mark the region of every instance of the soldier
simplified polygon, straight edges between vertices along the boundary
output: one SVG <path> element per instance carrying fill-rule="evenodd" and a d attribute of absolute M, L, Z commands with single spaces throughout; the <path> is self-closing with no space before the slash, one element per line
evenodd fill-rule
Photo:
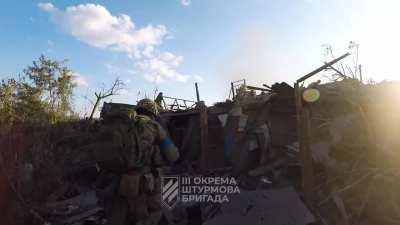
<path fill-rule="evenodd" d="M 162 216 L 161 205 L 161 191 L 160 182 L 161 168 L 165 163 L 165 161 L 174 162 L 179 158 L 179 154 L 178 150 L 168 136 L 166 131 L 162 127 L 156 120 L 159 111 L 156 104 L 151 99 L 143 99 L 138 102 L 136 110 L 137 114 L 134 121 L 136 129 L 137 140 L 139 151 L 142 151 L 143 158 L 140 168 L 133 168 L 126 173 L 122 175 L 120 186 L 120 194 L 128 199 L 130 215 L 138 222 L 135 224 L 157 224 Z"/>

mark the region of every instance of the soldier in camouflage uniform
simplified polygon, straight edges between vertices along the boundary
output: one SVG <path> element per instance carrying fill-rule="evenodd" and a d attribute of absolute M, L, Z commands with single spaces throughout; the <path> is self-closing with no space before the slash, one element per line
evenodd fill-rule
<path fill-rule="evenodd" d="M 134 123 L 135 123 L 138 147 L 142 155 L 140 165 L 128 170 L 128 172 L 122 175 L 120 186 L 120 194 L 128 199 L 130 210 L 130 215 L 135 218 L 138 224 L 158 224 L 161 214 L 161 195 L 160 178 L 161 172 L 160 168 L 165 164 L 165 161 L 174 162 L 179 158 L 179 154 L 178 150 L 168 136 L 166 132 L 162 127 L 155 119 L 158 113 L 157 105 L 152 101 L 148 99 L 144 99 L 138 102 L 136 112 Z"/>

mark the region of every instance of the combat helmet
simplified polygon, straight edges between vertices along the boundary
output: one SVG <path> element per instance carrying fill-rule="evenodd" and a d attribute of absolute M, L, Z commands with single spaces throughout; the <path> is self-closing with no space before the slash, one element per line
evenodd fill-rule
<path fill-rule="evenodd" d="M 144 113 L 142 114 L 146 114 L 150 113 L 155 116 L 158 116 L 159 114 L 159 110 L 157 105 L 153 100 L 146 98 L 144 98 L 137 103 L 136 110 L 139 114 Z"/>

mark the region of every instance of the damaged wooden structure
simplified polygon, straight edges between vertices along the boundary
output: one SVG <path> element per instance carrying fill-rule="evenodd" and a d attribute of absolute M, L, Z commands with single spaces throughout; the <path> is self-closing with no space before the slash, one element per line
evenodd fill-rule
<path fill-rule="evenodd" d="M 179 149 L 181 157 L 174 169 L 175 174 L 214 176 L 232 176 L 238 180 L 243 195 L 234 196 L 229 204 L 198 204 L 178 207 L 180 218 L 169 215 L 171 221 L 180 220 L 176 224 L 267 224 L 271 222 L 282 224 L 391 224 L 399 222 L 399 203 L 396 188 L 400 187 L 398 165 L 400 156 L 395 150 L 400 144 L 394 133 L 400 132 L 396 124 L 400 119 L 395 116 L 399 111 L 392 105 L 396 96 L 395 89 L 400 87 L 393 84 L 363 84 L 360 79 L 349 78 L 333 65 L 350 55 L 346 53 L 296 80 L 293 87 L 286 83 L 250 85 L 245 80 L 233 81 L 230 86 L 230 98 L 207 107 L 201 99 L 198 84 L 195 84 L 196 100 L 168 97 L 160 93 L 155 100 L 162 107 L 160 120 Z M 69 171 L 63 171 L 68 184 L 62 189 L 54 188 L 44 201 L 44 205 L 32 207 L 28 211 L 41 224 L 105 224 L 104 215 L 110 212 L 106 206 L 121 204 L 110 198 L 118 183 L 114 177 L 98 173 L 95 162 L 86 160 L 84 155 L 73 155 L 73 150 L 81 144 L 77 140 L 85 134 L 87 120 L 75 124 L 60 125 L 51 132 L 71 135 L 64 141 L 75 140 L 77 144 L 61 150 L 63 154 L 53 151 L 51 157 L 60 157 Z M 305 82 L 326 69 L 336 72 L 341 79 L 326 83 L 312 82 L 305 86 Z M 17 173 L 25 174 L 28 178 L 17 182 L 19 187 L 28 186 L 29 176 L 35 168 L 35 163 L 26 161 Z M 188 217 L 199 219 L 195 223 L 183 220 Z M 15 156 L 11 154 L 0 161 L 10 161 Z M 383 198 L 386 203 L 377 208 L 377 202 Z M 14 147 L 2 139 L 3 146 Z M 21 131 L 19 135 L 26 135 L 26 131 Z M 121 107 L 136 107 L 121 104 Z M 8 177 L 0 177 L 6 182 Z M 383 196 L 383 191 L 387 191 L 387 196 Z M 163 221 L 167 224 L 174 224 L 169 221 Z M 382 191 L 379 186 L 387 188 Z"/>
<path fill-rule="evenodd" d="M 174 142 L 180 149 L 183 161 L 194 162 L 193 166 L 203 172 L 218 168 L 231 166 L 238 171 L 242 171 L 266 162 L 277 154 L 277 149 L 283 148 L 297 140 L 294 97 L 294 89 L 286 83 L 277 83 L 268 89 L 249 86 L 243 84 L 232 91 L 233 99 L 218 103 L 207 108 L 202 101 L 196 103 L 196 107 L 184 110 L 175 111 L 167 110 L 160 115 L 167 127 Z M 256 95 L 255 91 L 261 92 Z M 258 163 L 254 162 L 259 159 Z"/>

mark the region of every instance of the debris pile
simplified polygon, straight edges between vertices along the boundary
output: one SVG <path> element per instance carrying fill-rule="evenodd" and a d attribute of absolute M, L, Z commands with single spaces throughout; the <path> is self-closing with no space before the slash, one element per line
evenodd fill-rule
<path fill-rule="evenodd" d="M 315 185 L 313 190 L 315 194 L 314 207 L 326 224 L 394 224 L 400 222 L 400 197 L 398 193 L 399 185 L 399 166 L 400 155 L 397 150 L 400 146 L 400 139 L 397 137 L 400 131 L 400 83 L 392 82 L 386 82 L 365 85 L 354 79 L 344 79 L 346 80 L 322 84 L 312 84 L 307 88 L 314 88 L 320 91 L 320 100 L 304 106 L 309 109 L 310 121 L 310 149 L 314 165 L 314 175 Z"/>
<path fill-rule="evenodd" d="M 287 187 L 287 188 L 267 190 L 249 191 L 245 191 L 238 195 L 232 197 L 229 203 L 222 205 L 220 209 L 221 210 L 221 214 L 203 223 L 207 225 L 229 224 L 231 225 L 252 224 L 277 224 L 300 225 L 312 224 L 315 221 L 313 216 L 304 205 L 299 198 L 296 192 L 293 188 Z"/>
<path fill-rule="evenodd" d="M 346 54 L 299 79 L 293 87 L 285 83 L 278 83 L 261 87 L 250 86 L 243 80 L 231 83 L 231 99 L 208 107 L 200 99 L 196 84 L 197 101 L 167 97 L 160 93 L 156 100 L 162 108 L 159 121 L 179 149 L 181 158 L 169 171 L 173 175 L 233 177 L 237 180 L 241 191 L 228 202 L 215 204 L 194 202 L 178 204 L 176 208 L 164 211 L 163 224 L 289 224 L 393 224 L 400 223 L 400 196 L 397 191 L 400 187 L 400 153 L 396 151 L 400 146 L 400 140 L 397 136 L 400 132 L 400 83 L 388 82 L 364 84 L 357 79 L 345 77 L 326 83 L 316 82 L 304 87 L 300 83 L 327 68 L 348 55 Z M 117 195 L 120 179 L 119 175 L 101 169 L 99 160 L 94 156 L 92 143 L 99 140 L 93 137 L 104 120 L 100 119 L 79 120 L 43 127 L 16 126 L 0 130 L 1 155 L 0 194 L 4 196 L 10 195 L 20 203 L 6 207 L 6 200 L 0 201 L 0 209 L 7 208 L 14 217 L 4 221 L 22 224 L 31 219 L 33 224 L 73 225 L 86 224 L 125 224 L 127 203 L 123 198 Z M 135 106 L 115 103 L 104 103 L 103 111 L 121 109 L 135 110 Z"/>
<path fill-rule="evenodd" d="M 208 107 L 200 102 L 196 103 L 196 107 L 179 108 L 175 107 L 164 108 L 159 122 L 167 128 L 174 142 L 180 148 L 181 158 L 173 169 L 173 174 L 228 176 L 237 178 L 240 187 L 246 195 L 256 199 L 258 195 L 271 195 L 265 191 L 270 190 L 279 196 L 289 192 L 291 196 L 295 196 L 299 203 L 292 209 L 309 212 L 298 198 L 299 184 L 299 165 L 296 151 L 287 147 L 297 140 L 295 114 L 294 89 L 286 83 L 278 83 L 266 88 L 240 86 L 236 91 L 234 99 Z M 80 120 L 47 127 L 40 132 L 35 132 L 40 128 L 24 129 L 20 132 L 21 138 L 27 142 L 18 165 L 9 165 L 9 168 L 18 168 L 15 173 L 10 173 L 19 181 L 11 180 L 11 184 L 25 182 L 13 191 L 27 204 L 16 216 L 23 214 L 27 217 L 22 224 L 30 219 L 35 224 L 49 223 L 54 225 L 83 224 L 123 224 L 126 205 L 124 200 L 116 196 L 120 176 L 99 169 L 96 160 L 88 148 L 93 140 L 92 135 L 98 129 L 99 120 Z M 194 204 L 177 207 L 173 215 L 169 212 L 165 212 L 166 219 L 165 224 L 175 224 L 176 220 L 183 224 L 192 224 L 187 218 L 197 218 L 200 224 L 207 221 L 212 224 L 227 216 L 225 209 L 232 206 L 215 204 L 211 205 Z M 270 205 L 257 205 L 248 209 L 248 214 L 244 219 L 256 213 L 267 222 L 271 220 L 285 222 L 284 216 L 262 215 L 265 208 L 273 208 L 283 204 L 289 206 L 291 202 L 284 198 L 276 198 Z M 133 108 L 133 105 L 104 103 L 103 111 L 111 107 Z M 232 202 L 233 205 L 242 204 L 240 199 Z M 12 153 L 15 146 L 8 146 L 8 152 Z M 29 139 L 29 132 L 33 132 L 36 136 Z M 307 217 L 305 224 L 313 217 Z M 11 158 L 16 156 L 11 154 L 7 159 Z"/>

